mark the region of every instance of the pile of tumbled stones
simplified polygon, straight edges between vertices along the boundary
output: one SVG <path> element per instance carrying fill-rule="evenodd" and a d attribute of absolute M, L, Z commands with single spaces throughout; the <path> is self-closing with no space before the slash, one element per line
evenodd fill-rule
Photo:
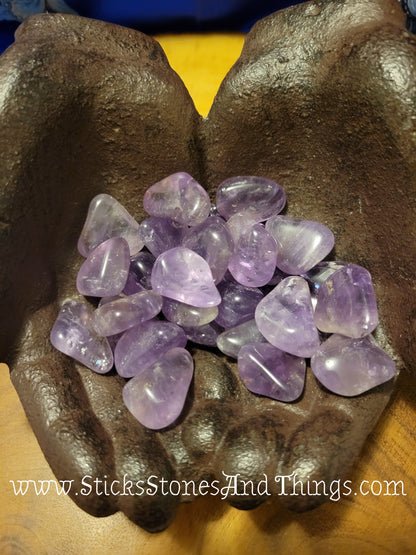
<path fill-rule="evenodd" d="M 250 392 L 285 402 L 294 401 L 301 396 L 304 388 L 307 358 L 316 379 L 329 390 L 345 397 L 358 395 L 392 378 L 395 373 L 395 362 L 378 346 L 372 334 L 379 320 L 373 286 L 369 272 L 358 265 L 337 261 L 323 261 L 334 247 L 334 234 L 323 224 L 279 214 L 286 204 L 286 193 L 277 182 L 261 177 L 232 177 L 219 185 L 214 206 L 201 185 L 187 173 L 178 172 L 149 187 L 144 196 L 143 205 L 149 217 L 139 225 L 120 203 L 108 194 L 101 194 L 92 199 L 77 249 L 86 258 L 77 275 L 77 290 L 82 295 L 101 298 L 95 310 L 90 302 L 75 300 L 65 301 L 51 332 L 51 342 L 56 348 L 98 373 L 106 373 L 114 367 L 119 375 L 128 379 L 123 389 L 123 399 L 128 409 L 147 428 L 160 429 L 173 424 L 182 411 L 193 375 L 193 359 L 186 347 L 187 342 L 217 348 L 227 356 L 237 359 L 240 377 Z"/>

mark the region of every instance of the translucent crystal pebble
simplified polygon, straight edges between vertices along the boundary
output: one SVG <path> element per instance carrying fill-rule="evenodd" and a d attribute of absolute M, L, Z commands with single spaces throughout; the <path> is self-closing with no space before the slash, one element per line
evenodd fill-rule
<path fill-rule="evenodd" d="M 243 213 L 237 213 L 227 220 L 226 224 L 228 229 L 235 244 L 237 243 L 241 235 L 257 223 L 256 219 L 249 214 Z"/>
<path fill-rule="evenodd" d="M 280 212 L 286 204 L 286 196 L 284 190 L 280 185 L 273 181 L 262 177 L 250 176 L 238 176 L 227 179 L 220 184 L 217 190 L 216 201 L 216 205 L 219 212 L 224 218 L 228 219 L 233 215 L 240 212 L 248 213 L 258 221 L 263 221 Z"/>
<path fill-rule="evenodd" d="M 317 301 L 315 311 L 315 324 L 322 331 L 328 333 L 336 333 L 355 338 L 362 337 L 372 332 L 378 324 L 378 313 L 375 295 L 370 274 L 364 267 L 348 263 L 332 273 L 320 286 L 317 293 Z"/>
<path fill-rule="evenodd" d="M 202 223 L 208 217 L 211 207 L 210 200 L 208 194 L 198 182 L 188 174 L 184 172 L 178 172 L 165 178 L 151 186 L 145 193 L 143 199 L 143 206 L 146 212 L 152 216 L 167 217 L 171 218 L 181 224 L 192 226 Z"/>
<path fill-rule="evenodd" d="M 182 348 L 173 348 L 165 353 L 162 357 L 126 383 L 123 389 L 123 401 L 128 409 L 142 425 L 150 429 L 162 429 L 174 423 L 182 412 L 193 375 L 193 359 L 189 352 Z"/>
<path fill-rule="evenodd" d="M 103 242 L 112 237 L 122 237 L 127 241 L 131 255 L 135 254 L 143 248 L 143 242 L 139 233 L 139 225 L 136 221 L 118 201 L 108 194 L 100 194 L 93 198 L 89 206 L 87 217 L 78 242 L 78 250 L 83 256 L 87 257 L 90 252 Z"/>
<path fill-rule="evenodd" d="M 184 247 L 177 247 L 163 253 L 156 259 L 151 276 L 152 288 L 161 295 L 197 307 L 210 307 L 218 305 L 221 301 L 220 295 L 214 283 L 211 271 L 206 261 L 196 253 Z"/>
<path fill-rule="evenodd" d="M 197 226 L 191 227 L 185 235 L 182 242 L 182 246 L 192 250 L 204 258 L 207 262 L 211 270 L 215 283 L 218 284 L 223 278 L 227 269 L 234 247 L 234 243 L 228 228 L 223 219 L 217 216 L 213 216 L 208 218 L 202 223 Z"/>
<path fill-rule="evenodd" d="M 277 245 L 275 239 L 268 233 L 263 225 L 259 223 L 254 225 L 240 235 L 229 263 L 228 269 L 238 283 L 243 285 L 253 287 L 259 287 L 268 283 L 272 277 L 276 268 L 277 250 Z"/>
<path fill-rule="evenodd" d="M 113 354 L 109 343 L 105 337 L 101 337 L 97 334 L 92 325 L 92 309 L 85 303 L 74 301 L 67 301 L 62 307 L 57 318 L 51 330 L 50 339 L 53 346 L 60 351 L 76 360 L 90 369 L 102 374 L 107 372 L 113 367 Z"/>
<path fill-rule="evenodd" d="M 355 396 L 371 389 L 393 378 L 396 372 L 395 363 L 378 345 L 372 335 L 368 335 L 362 338 L 349 338 L 342 335 L 334 334 L 323 343 L 311 358 L 311 368 L 314 374 L 321 384 L 334 393 L 345 396 Z"/>
<path fill-rule="evenodd" d="M 127 296 L 137 292 L 151 289 L 151 273 L 155 259 L 155 257 L 150 252 L 142 251 L 130 259 L 130 264 L 128 276 L 126 284 L 124 288 L 124 292 Z"/>
<path fill-rule="evenodd" d="M 129 248 L 126 240 L 120 237 L 116 237 L 107 240 L 91 251 L 79 270 L 77 277 L 77 286 L 79 293 L 89 296 L 103 297 L 117 295 L 121 292 L 126 284 L 130 262 L 129 252 Z"/>
<path fill-rule="evenodd" d="M 204 325 L 214 320 L 218 314 L 218 310 L 217 306 L 211 307 L 196 307 L 171 299 L 165 297 L 163 300 L 163 305 L 162 310 L 166 319 L 181 326 L 188 327 L 195 327 Z"/>
<path fill-rule="evenodd" d="M 313 312 L 310 292 L 307 282 L 299 276 L 291 276 L 282 281 L 267 295 L 259 303 L 255 312 L 255 320 L 260 331 L 272 345 L 293 355 L 306 358 L 311 357 L 320 345 L 318 331 L 314 323 Z"/>
<path fill-rule="evenodd" d="M 238 369 L 242 381 L 251 392 L 285 402 L 291 402 L 299 398 L 304 388 L 306 369 L 305 359 L 284 352 L 268 343 L 253 343 L 242 346 L 238 355 Z"/>
<path fill-rule="evenodd" d="M 162 297 L 158 294 L 152 291 L 144 291 L 109 302 L 97 308 L 93 314 L 93 324 L 98 334 L 105 336 L 115 335 L 132 327 L 137 324 L 153 318 L 161 311 L 162 305 Z"/>
<path fill-rule="evenodd" d="M 216 321 L 219 325 L 225 328 L 231 328 L 251 319 L 253 319 L 256 307 L 263 297 L 263 293 L 257 288 L 244 286 L 236 282 L 232 278 L 223 281 L 217 286 L 222 299 L 218 309 L 218 314 Z"/>
<path fill-rule="evenodd" d="M 123 333 L 116 346 L 114 355 L 116 371 L 123 377 L 128 378 L 141 372 L 146 368 L 154 363 L 165 353 L 170 349 L 176 347 L 185 347 L 187 342 L 186 335 L 182 328 L 173 323 L 156 320 L 150 320 L 137 325 Z"/>
<path fill-rule="evenodd" d="M 238 354 L 242 346 L 251 343 L 266 342 L 266 340 L 259 330 L 254 318 L 235 327 L 223 331 L 217 338 L 217 346 L 221 352 L 231 357 L 236 359 L 238 358 Z"/>
<path fill-rule="evenodd" d="M 184 233 L 187 228 L 175 222 L 171 218 L 151 217 L 142 222 L 140 225 L 140 235 L 144 244 L 151 253 L 156 257 L 160 255 L 161 253 L 177 246 L 181 245 Z"/>
<path fill-rule="evenodd" d="M 335 271 L 344 267 L 348 264 L 341 261 L 322 261 L 315 266 L 309 271 L 302 275 L 310 284 L 311 292 L 317 294 L 320 287 Z"/>
<path fill-rule="evenodd" d="M 183 328 L 189 341 L 201 345 L 213 347 L 217 346 L 217 339 L 219 335 L 223 330 L 215 321 L 206 324 L 201 326 L 195 327 L 185 327 Z"/>
<path fill-rule="evenodd" d="M 277 243 L 277 267 L 285 273 L 293 275 L 297 275 L 305 273 L 327 256 L 334 246 L 334 236 L 331 230 L 324 225 L 317 222 L 284 216 L 279 215 L 271 218 L 266 222 L 266 230 L 273 236 Z"/>

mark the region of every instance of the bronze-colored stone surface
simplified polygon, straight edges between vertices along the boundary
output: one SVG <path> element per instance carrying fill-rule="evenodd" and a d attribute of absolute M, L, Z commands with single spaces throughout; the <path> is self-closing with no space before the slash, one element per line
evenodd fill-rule
<path fill-rule="evenodd" d="M 137 482 L 152 475 L 169 480 L 219 480 L 219 487 L 227 483 L 223 473 L 261 484 L 266 472 L 272 490 L 275 476 L 296 473 L 299 487 L 309 480 L 344 480 L 390 397 L 392 382 L 351 400 L 324 392 L 309 372 L 304 397 L 297 403 L 283 404 L 252 395 L 239 383 L 235 363 L 208 350 L 194 350 L 195 376 L 189 400 L 177 426 L 160 433 L 142 428 L 122 405 L 122 378 L 96 375 L 52 349 L 48 335 L 62 301 L 75 293 L 75 277 L 82 260 L 75 247 L 90 199 L 101 191 L 114 195 L 140 222 L 142 193 L 151 183 L 177 170 L 189 171 L 213 194 L 221 179 L 238 174 L 256 174 L 279 180 L 288 192 L 288 213 L 325 223 L 336 233 L 336 257 L 364 265 L 373 275 L 380 309 L 379 341 L 406 371 L 413 371 L 415 355 L 415 300 L 416 98 L 416 40 L 405 31 L 403 15 L 396 0 L 328 0 L 300 5 L 275 14 L 257 24 L 247 38 L 243 53 L 224 81 L 207 120 L 200 119 L 188 94 L 155 40 L 128 29 L 72 16 L 44 15 L 30 19 L 19 28 L 15 43 L 0 59 L 1 168 L 0 207 L 0 357 L 11 366 L 11 376 L 40 445 L 58 479 L 74 479 L 80 491 L 84 475 Z M 71 491 L 78 506 L 97 516 L 121 510 L 145 530 L 158 531 L 169 525 L 181 500 L 177 495 L 75 495 L 76 486 Z M 280 501 L 301 512 L 325 501 L 325 496 L 282 496 Z M 230 496 L 229 502 L 238 507 L 250 509 L 266 499 L 261 495 Z"/>

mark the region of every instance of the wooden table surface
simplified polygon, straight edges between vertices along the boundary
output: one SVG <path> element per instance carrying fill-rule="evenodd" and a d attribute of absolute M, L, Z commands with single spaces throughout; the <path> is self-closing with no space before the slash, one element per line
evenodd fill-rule
<path fill-rule="evenodd" d="M 9 377 L 7 365 L 0 365 L 0 554 L 47 554 L 134 553 L 217 554 L 320 553 L 339 554 L 356 552 L 361 554 L 386 553 L 416 553 L 416 477 L 415 448 L 416 426 L 416 380 L 403 371 L 399 378 L 395 395 L 369 439 L 350 477 L 355 493 L 338 501 L 329 502 L 313 511 L 299 515 L 290 513 L 275 502 L 268 502 L 253 511 L 246 512 L 233 509 L 218 498 L 202 498 L 188 505 L 182 505 L 174 522 L 165 532 L 151 535 L 135 526 L 121 513 L 101 519 L 95 518 L 81 511 L 70 498 L 52 493 L 37 496 L 33 491 L 24 495 L 15 495 L 12 480 L 54 480 L 53 475 L 37 443 Z M 185 35 L 159 37 L 172 66 L 183 79 L 201 114 L 206 115 L 219 84 L 232 63 L 237 59 L 243 43 L 243 35 Z M 396 496 L 391 484 L 388 489 L 386 482 L 397 481 Z M 363 482 L 364 493 L 374 489 L 366 495 L 359 493 L 359 485 Z"/>

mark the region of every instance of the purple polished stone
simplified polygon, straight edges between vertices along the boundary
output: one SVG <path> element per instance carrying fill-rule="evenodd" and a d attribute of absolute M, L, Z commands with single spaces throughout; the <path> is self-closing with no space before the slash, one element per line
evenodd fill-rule
<path fill-rule="evenodd" d="M 259 330 L 254 319 L 252 319 L 232 328 L 223 331 L 217 338 L 217 346 L 221 352 L 231 357 L 236 359 L 238 358 L 238 354 L 242 346 L 251 343 L 267 342 L 266 340 Z"/>
<path fill-rule="evenodd" d="M 299 398 L 304 388 L 306 369 L 305 359 L 297 357 L 282 351 L 270 344 L 261 342 L 248 344 L 241 347 L 238 356 L 238 368 L 241 379 L 251 392 L 285 402 L 291 402 Z"/>
<path fill-rule="evenodd" d="M 174 221 L 170 218 L 154 217 L 150 217 L 142 222 L 140 225 L 140 234 L 144 244 L 151 253 L 156 257 L 162 253 L 170 249 L 181 245 L 184 234 L 187 228 Z"/>
<path fill-rule="evenodd" d="M 286 196 L 284 190 L 280 185 L 273 181 L 262 177 L 252 176 L 238 176 L 227 179 L 220 184 L 217 190 L 216 201 L 216 205 L 219 212 L 224 218 L 228 219 L 235 214 L 244 212 L 254 217 L 258 222 L 263 221 L 280 212 L 286 204 Z"/>
<path fill-rule="evenodd" d="M 159 360 L 127 382 L 123 389 L 123 400 L 127 408 L 140 423 L 150 429 L 162 429 L 172 424 L 182 412 L 193 375 L 193 359 L 189 352 L 182 348 L 173 348 L 165 353 Z"/>
<path fill-rule="evenodd" d="M 161 311 L 162 305 L 162 297 L 158 294 L 152 291 L 145 290 L 129 296 L 109 302 L 97 308 L 93 315 L 93 324 L 98 334 L 105 336 L 115 335 L 132 327 L 142 322 L 152 319 Z"/>
<path fill-rule="evenodd" d="M 155 258 L 150 252 L 142 251 L 130 259 L 130 263 L 129 272 L 126 284 L 124 288 L 124 294 L 129 295 L 142 291 L 151 289 L 151 272 L 154 264 Z"/>
<path fill-rule="evenodd" d="M 251 287 L 259 287 L 268 283 L 272 277 L 276 268 L 277 250 L 276 240 L 268 233 L 263 225 L 259 223 L 254 225 L 240 235 L 229 263 L 228 269 L 233 276 L 240 284 Z"/>
<path fill-rule="evenodd" d="M 201 256 L 206 260 L 211 270 L 215 283 L 218 284 L 223 278 L 227 269 L 234 247 L 234 243 L 228 228 L 223 219 L 219 217 L 213 216 L 208 218 L 202 223 L 197 226 L 190 228 L 183 238 L 182 246 L 192 250 Z"/>
<path fill-rule="evenodd" d="M 220 295 L 214 283 L 211 271 L 206 261 L 196 253 L 184 247 L 177 247 L 163 253 L 156 259 L 152 272 L 151 281 L 153 289 L 163 296 L 197 307 L 210 307 L 218 305 L 221 301 Z"/>
<path fill-rule="evenodd" d="M 214 322 L 209 323 L 198 327 L 183 327 L 188 339 L 194 343 L 206 346 L 215 347 L 217 344 L 217 339 L 219 335 L 224 329 Z"/>
<path fill-rule="evenodd" d="M 258 305 L 255 312 L 255 318 L 258 328 L 266 339 L 273 345 L 284 351 L 294 355 L 306 358 L 312 356 L 320 344 L 318 332 L 314 322 L 311 296 L 307 282 L 299 276 L 287 277 L 277 285 Z"/>
<path fill-rule="evenodd" d="M 131 255 L 135 254 L 143 248 L 143 242 L 139 233 L 139 225 L 136 221 L 118 201 L 108 194 L 99 194 L 91 201 L 84 226 L 78 241 L 78 250 L 85 257 L 100 244 L 108 239 L 115 237 L 122 237 L 127 241 Z"/>
<path fill-rule="evenodd" d="M 216 321 L 219 325 L 225 328 L 231 328 L 251 319 L 253 319 L 256 307 L 263 297 L 263 293 L 257 288 L 249 287 L 236 283 L 232 278 L 223 281 L 217 286 L 222 299 L 218 309 L 218 314 Z"/>
<path fill-rule="evenodd" d="M 334 334 L 324 342 L 311 358 L 311 368 L 314 374 L 321 384 L 334 393 L 345 396 L 356 396 L 377 386 L 393 378 L 396 372 L 395 363 L 378 345 L 372 334 L 361 338 L 349 338 L 342 335 Z"/>
<path fill-rule="evenodd" d="M 352 264 L 348 264 L 333 272 L 320 286 L 317 293 L 317 301 L 315 311 L 315 324 L 322 331 L 328 333 L 336 333 L 355 338 L 362 337 L 371 333 L 378 324 L 378 313 L 375 295 L 370 274 L 367 270 L 360 266 Z"/>
<path fill-rule="evenodd" d="M 89 296 L 104 297 L 118 295 L 123 289 L 126 283 L 130 263 L 129 248 L 126 240 L 120 237 L 116 237 L 107 240 L 91 251 L 79 270 L 77 277 L 77 286 L 79 293 Z"/>
<path fill-rule="evenodd" d="M 277 243 L 277 267 L 284 272 L 288 274 L 295 275 L 303 274 L 312 268 L 328 255 L 334 245 L 334 236 L 331 230 L 324 225 L 317 222 L 284 216 L 279 215 L 271 218 L 266 222 L 266 230 L 273 236 Z"/>
<path fill-rule="evenodd" d="M 192 226 L 202 223 L 208 216 L 210 211 L 211 205 L 208 194 L 198 182 L 188 174 L 184 172 L 179 172 L 169 176 L 154 184 L 145 192 L 143 200 L 143 206 L 146 212 L 152 216 L 167 217 L 171 218 L 180 224 Z"/>
<path fill-rule="evenodd" d="M 218 310 L 217 306 L 211 307 L 196 307 L 171 299 L 164 297 L 162 310 L 166 319 L 183 327 L 196 327 L 204 325 L 214 320 L 218 314 Z"/>
<path fill-rule="evenodd" d="M 170 349 L 177 347 L 185 347 L 187 342 L 186 335 L 182 328 L 173 323 L 156 320 L 150 320 L 137 325 L 124 333 L 118 342 L 114 354 L 116 370 L 122 377 L 127 378 L 136 375 L 155 362 L 165 353 Z"/>
<path fill-rule="evenodd" d="M 243 213 L 237 213 L 230 218 L 226 223 L 227 227 L 234 242 L 234 244 L 237 244 L 242 234 L 249 230 L 253 225 L 257 223 L 256 219 L 249 214 Z"/>
<path fill-rule="evenodd" d="M 108 372 L 113 367 L 113 355 L 109 343 L 105 337 L 101 337 L 97 334 L 92 325 L 92 309 L 85 303 L 74 301 L 67 301 L 62 307 L 51 331 L 50 339 L 53 346 L 60 351 L 76 360 L 92 370 L 101 374 Z"/>

